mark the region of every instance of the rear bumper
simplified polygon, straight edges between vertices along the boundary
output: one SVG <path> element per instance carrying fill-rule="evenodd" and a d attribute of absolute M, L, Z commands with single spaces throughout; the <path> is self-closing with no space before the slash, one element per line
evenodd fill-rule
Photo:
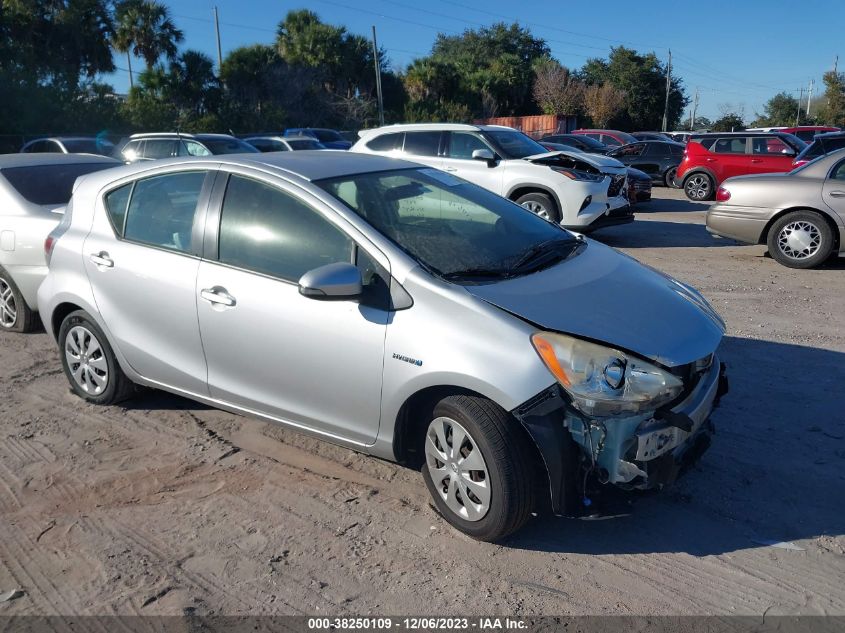
<path fill-rule="evenodd" d="M 759 244 L 764 238 L 764 231 L 770 219 L 775 215 L 776 211 L 770 208 L 742 207 L 727 205 L 712 205 L 708 211 L 706 217 L 706 228 L 712 234 L 733 239 L 750 244 Z"/>
<path fill-rule="evenodd" d="M 37 298 L 37 292 L 40 285 L 48 273 L 48 268 L 46 265 L 42 266 L 19 266 L 7 265 L 5 268 L 14 281 L 28 307 L 34 311 L 38 311 Z"/>

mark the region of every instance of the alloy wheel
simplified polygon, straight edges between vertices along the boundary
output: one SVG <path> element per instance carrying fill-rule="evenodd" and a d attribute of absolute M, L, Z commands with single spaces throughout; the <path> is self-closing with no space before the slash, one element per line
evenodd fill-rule
<path fill-rule="evenodd" d="M 801 260 L 809 258 L 816 254 L 821 246 L 821 233 L 818 227 L 812 223 L 805 220 L 799 220 L 787 224 L 783 227 L 778 235 L 778 247 L 785 256 L 797 260 Z"/>
<path fill-rule="evenodd" d="M 490 507 L 491 492 L 488 468 L 480 449 L 467 430 L 455 420 L 447 417 L 439 417 L 431 422 L 427 431 L 425 444 L 426 462 L 428 470 L 437 492 L 445 503 L 458 517 L 472 522 L 481 520 L 487 513 Z"/>
<path fill-rule="evenodd" d="M 711 185 L 708 177 L 701 175 L 696 175 L 687 180 L 686 185 L 686 190 L 688 197 L 699 200 L 705 200 L 709 196 Z"/>
<path fill-rule="evenodd" d="M 69 330 L 65 340 L 64 349 L 69 370 L 74 381 L 85 392 L 91 395 L 100 395 L 108 385 L 109 375 L 107 361 L 101 344 L 89 329 L 78 324 Z"/>
<path fill-rule="evenodd" d="M 7 328 L 12 328 L 15 324 L 17 320 L 17 308 L 13 291 L 9 283 L 4 279 L 0 278 L 0 326 Z"/>
<path fill-rule="evenodd" d="M 534 213 L 543 219 L 550 220 L 551 216 L 548 209 L 547 210 L 545 206 L 538 202 L 532 200 L 524 202 L 521 206 Z"/>

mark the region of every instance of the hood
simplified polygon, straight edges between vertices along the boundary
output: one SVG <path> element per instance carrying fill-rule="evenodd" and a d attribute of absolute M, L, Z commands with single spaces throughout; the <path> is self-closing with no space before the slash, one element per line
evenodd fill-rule
<path fill-rule="evenodd" d="M 466 286 L 466 290 L 474 296 L 545 329 L 593 340 L 634 353 L 669 367 L 685 364 L 707 356 L 717 348 L 725 330 L 722 320 L 709 304 L 696 290 L 613 249 L 588 239 L 586 248 L 578 256 L 536 273 L 495 283 Z"/>
<path fill-rule="evenodd" d="M 529 156 L 522 159 L 534 163 L 540 163 L 549 164 L 559 161 L 580 161 L 589 165 L 598 171 L 604 173 L 624 173 L 625 167 L 621 162 L 615 159 L 604 155 L 572 151 L 553 151 Z"/>

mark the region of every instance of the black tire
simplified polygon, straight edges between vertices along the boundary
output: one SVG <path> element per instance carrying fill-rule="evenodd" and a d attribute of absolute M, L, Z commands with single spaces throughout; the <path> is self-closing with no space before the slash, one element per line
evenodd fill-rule
<path fill-rule="evenodd" d="M 23 333 L 32 332 L 38 328 L 39 322 L 37 312 L 29 308 L 13 279 L 5 269 L 0 268 L 0 331 Z"/>
<path fill-rule="evenodd" d="M 696 172 L 685 177 L 683 184 L 685 193 L 688 199 L 697 202 L 711 200 L 715 197 L 715 183 L 713 178 L 708 174 L 701 172 Z"/>
<path fill-rule="evenodd" d="M 677 184 L 675 183 L 675 179 L 677 172 L 677 167 L 672 167 L 665 172 L 663 176 L 663 183 L 665 187 L 670 188 L 677 188 Z"/>
<path fill-rule="evenodd" d="M 442 418 L 454 420 L 464 427 L 483 456 L 489 475 L 490 500 L 488 509 L 481 519 L 473 521 L 466 520 L 454 512 L 443 499 L 432 477 L 426 460 L 422 467 L 423 477 L 436 506 L 441 515 L 452 525 L 475 539 L 492 542 L 500 540 L 521 528 L 529 518 L 534 505 L 533 466 L 534 456 L 521 425 L 498 405 L 484 398 L 465 395 L 457 395 L 444 398 L 435 406 L 428 422 L 433 422 Z M 427 442 L 429 424 L 425 423 L 422 441 Z"/>
<path fill-rule="evenodd" d="M 135 386 L 123 372 L 105 335 L 96 323 L 82 309 L 71 313 L 64 319 L 60 327 L 58 337 L 62 367 L 74 393 L 88 402 L 100 405 L 109 405 L 122 401 L 135 393 Z M 91 360 L 91 370 L 81 372 L 89 375 L 100 367 L 105 367 L 106 371 L 104 375 L 97 373 L 103 380 L 104 384 L 98 391 L 94 380 L 83 375 L 81 381 L 74 377 L 74 371 L 78 369 L 82 363 L 82 355 L 80 355 L 80 363 L 71 368 L 70 364 L 69 351 L 73 351 L 69 345 L 79 347 L 79 343 L 68 341 L 70 337 L 86 331 L 91 335 L 99 347 L 88 356 L 88 351 L 91 347 L 89 337 L 84 359 L 85 367 Z M 88 388 L 83 387 L 87 382 Z"/>
<path fill-rule="evenodd" d="M 561 219 L 561 214 L 556 203 L 549 195 L 541 193 L 528 193 L 516 199 L 516 203 L 524 207 L 547 220 L 554 223 L 560 223 Z"/>
<path fill-rule="evenodd" d="M 767 245 L 771 256 L 779 263 L 787 267 L 799 269 L 813 268 L 821 264 L 829 258 L 834 248 L 834 233 L 825 218 L 814 211 L 796 211 L 786 214 L 774 222 L 767 235 Z M 789 238 L 798 231 L 803 233 L 797 243 Z M 804 250 L 799 247 L 804 244 L 808 245 Z"/>

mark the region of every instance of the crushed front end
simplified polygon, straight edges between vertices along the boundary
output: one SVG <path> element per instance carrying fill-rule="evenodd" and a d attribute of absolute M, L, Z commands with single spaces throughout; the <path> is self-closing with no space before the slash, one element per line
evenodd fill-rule
<path fill-rule="evenodd" d="M 591 511 L 586 508 L 594 492 L 610 485 L 629 490 L 659 489 L 670 484 L 709 447 L 714 428 L 710 415 L 728 389 L 725 367 L 713 353 L 699 361 L 669 369 L 683 384 L 683 389 L 673 400 L 654 410 L 630 415 L 590 416 L 573 405 L 573 399 L 561 385 L 554 385 L 511 412 L 525 426 L 541 453 L 549 476 L 552 509 L 555 514 L 575 516 Z"/>

